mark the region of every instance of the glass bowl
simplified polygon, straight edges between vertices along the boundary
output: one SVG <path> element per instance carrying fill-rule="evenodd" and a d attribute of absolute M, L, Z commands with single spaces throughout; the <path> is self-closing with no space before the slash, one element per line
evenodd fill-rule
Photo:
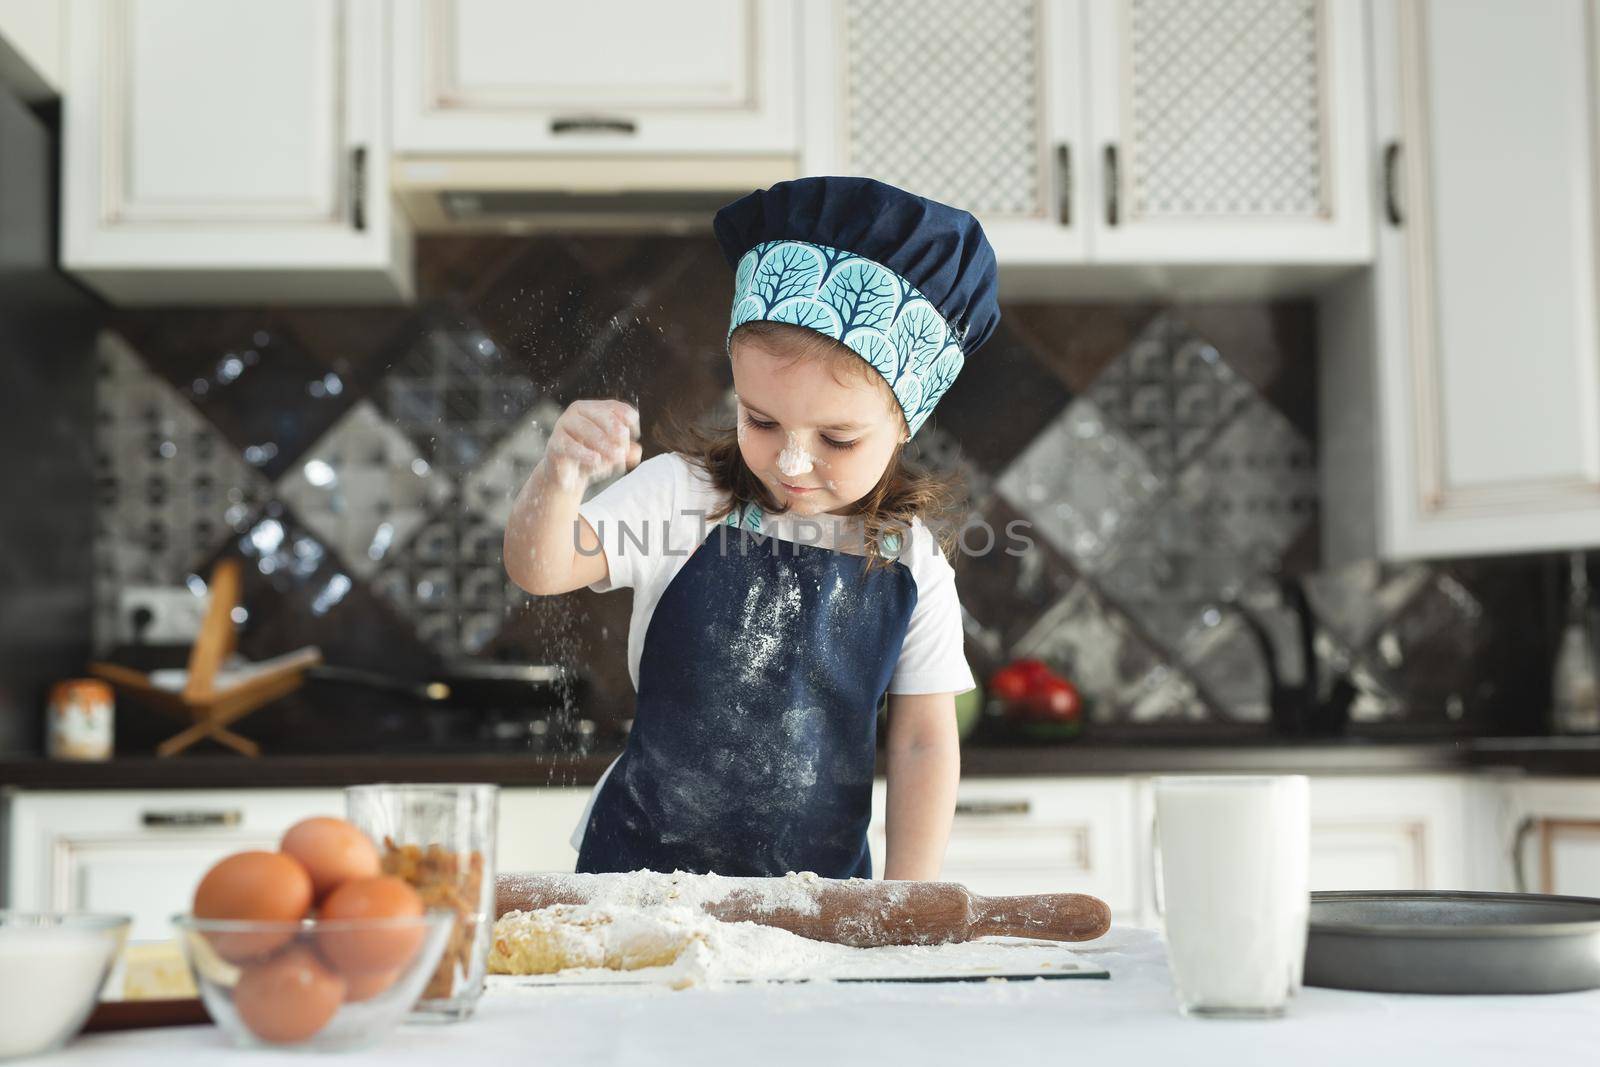
<path fill-rule="evenodd" d="M 78 913 L 30 913 L 0 910 L 0 1060 L 55 1051 L 76 1035 L 97 1002 L 103 984 L 126 939 L 132 920 L 126 915 Z"/>
<path fill-rule="evenodd" d="M 416 918 L 268 922 L 198 919 L 186 914 L 172 920 L 210 1017 L 240 1046 L 339 1051 L 370 1046 L 382 1039 L 411 1009 L 440 960 L 456 917 L 452 911 L 435 908 Z"/>

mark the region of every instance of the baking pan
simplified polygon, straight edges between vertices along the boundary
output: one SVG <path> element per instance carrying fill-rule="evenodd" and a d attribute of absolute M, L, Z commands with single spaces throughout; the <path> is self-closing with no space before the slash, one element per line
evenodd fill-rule
<path fill-rule="evenodd" d="M 1582 897 L 1497 893 L 1384 891 L 1312 893 L 1304 982 L 1308 985 L 1367 991 L 1440 994 L 1523 994 L 1568 992 L 1600 988 L 1600 900 Z"/>

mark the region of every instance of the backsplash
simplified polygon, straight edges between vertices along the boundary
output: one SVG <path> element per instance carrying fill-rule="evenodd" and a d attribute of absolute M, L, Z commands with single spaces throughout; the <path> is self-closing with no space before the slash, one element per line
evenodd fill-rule
<path fill-rule="evenodd" d="M 582 592 L 537 601 L 507 584 L 499 557 L 509 500 L 542 452 L 545 433 L 563 405 L 582 396 L 620 396 L 641 406 L 648 455 L 652 429 L 669 410 L 689 417 L 719 404 L 731 385 L 722 348 L 730 274 L 709 239 L 438 237 L 419 242 L 420 299 L 414 308 L 146 310 L 116 313 L 101 340 L 96 440 L 95 642 L 102 651 L 126 640 L 118 596 L 127 586 L 196 584 L 225 555 L 247 562 L 239 647 L 254 658 L 315 642 L 333 663 L 395 671 L 456 656 L 563 662 L 590 675 L 582 714 L 613 726 L 632 716 L 624 653 L 629 597 Z M 1302 671 L 1279 578 L 1303 577 L 1326 631 L 1316 651 L 1323 666 L 1354 678 L 1356 728 L 1413 731 L 1540 729 L 1561 601 L 1559 560 L 1541 557 L 1318 571 L 1314 310 L 1309 301 L 1196 305 L 1006 305 L 1000 330 L 950 391 L 916 445 L 927 461 L 965 473 L 975 514 L 996 530 L 1026 520 L 1034 547 L 1022 556 L 967 551 L 957 563 L 973 666 L 981 676 L 1014 654 L 1042 655 L 1078 681 L 1101 728 L 1252 726 L 1268 721 L 1267 673 L 1244 611 L 1266 625 L 1292 678 Z M 357 735 L 362 728 L 292 700 L 251 720 L 247 732 L 292 747 L 320 747 L 318 732 Z"/>

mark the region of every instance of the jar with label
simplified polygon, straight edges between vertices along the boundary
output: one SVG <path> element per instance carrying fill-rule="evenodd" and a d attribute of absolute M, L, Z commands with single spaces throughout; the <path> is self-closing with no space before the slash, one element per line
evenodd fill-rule
<path fill-rule="evenodd" d="M 71 679 L 57 683 L 50 692 L 46 725 L 46 751 L 50 758 L 68 760 L 106 760 L 112 757 L 114 737 L 114 707 L 112 690 L 107 683 L 97 679 Z"/>

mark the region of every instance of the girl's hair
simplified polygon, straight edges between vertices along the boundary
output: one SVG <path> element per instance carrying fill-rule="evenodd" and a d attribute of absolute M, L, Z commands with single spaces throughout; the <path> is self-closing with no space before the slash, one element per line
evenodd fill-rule
<path fill-rule="evenodd" d="M 884 473 L 874 488 L 844 512 L 861 520 L 868 554 L 868 566 L 887 565 L 901 548 L 909 548 L 908 534 L 914 519 L 919 518 L 934 531 L 942 551 L 951 556 L 957 535 L 954 519 L 965 501 L 965 487 L 953 476 L 933 473 L 905 455 L 905 444 L 898 439 Z M 663 445 L 701 467 L 727 500 L 706 518 L 714 522 L 751 503 L 765 513 L 778 514 L 786 510 L 744 463 L 738 441 L 737 425 L 727 425 L 712 418 L 689 424 L 671 416 L 659 436 Z M 779 358 L 823 360 L 839 381 L 853 374 L 882 388 L 889 403 L 894 401 L 885 382 L 865 360 L 844 344 L 808 328 L 782 323 L 758 321 L 740 325 L 729 338 L 767 342 L 763 347 L 781 354 Z"/>

